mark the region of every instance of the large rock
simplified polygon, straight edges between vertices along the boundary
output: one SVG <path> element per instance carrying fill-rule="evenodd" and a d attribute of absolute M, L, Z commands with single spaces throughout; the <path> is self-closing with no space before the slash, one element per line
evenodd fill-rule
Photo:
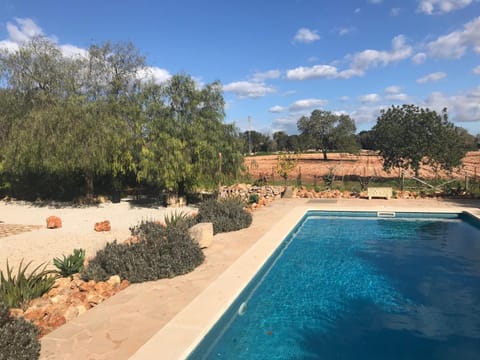
<path fill-rule="evenodd" d="M 192 238 L 197 241 L 201 248 L 206 248 L 210 246 L 213 242 L 213 223 L 200 223 L 193 226 L 189 229 L 189 233 Z"/>
<path fill-rule="evenodd" d="M 95 223 L 94 230 L 98 232 L 106 231 L 110 231 L 111 229 L 110 221 L 109 220 L 105 220 L 105 221 Z"/>
<path fill-rule="evenodd" d="M 72 280 L 70 277 L 57 279 L 53 288 L 41 297 L 33 300 L 29 304 L 24 313 L 21 309 L 12 311 L 12 314 L 18 317 L 22 316 L 31 321 L 38 327 L 40 336 L 43 336 L 60 326 L 71 320 L 127 287 L 129 284 L 127 280 L 120 281 L 120 277 L 115 275 L 111 277 L 105 282 L 96 282 L 92 280 L 88 282 L 81 280 L 79 274 L 74 274 Z"/>
<path fill-rule="evenodd" d="M 49 216 L 46 220 L 46 224 L 48 229 L 52 229 L 61 228 L 62 226 L 62 222 L 60 218 L 56 216 Z"/>

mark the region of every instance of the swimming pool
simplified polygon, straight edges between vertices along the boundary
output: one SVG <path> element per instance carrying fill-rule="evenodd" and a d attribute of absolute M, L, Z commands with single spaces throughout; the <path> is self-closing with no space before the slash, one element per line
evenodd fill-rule
<path fill-rule="evenodd" d="M 465 214 L 441 214 L 354 212 L 325 212 L 309 211 L 189 357 L 193 359 L 335 359 L 475 359 L 480 358 L 480 232 L 477 222 Z"/>

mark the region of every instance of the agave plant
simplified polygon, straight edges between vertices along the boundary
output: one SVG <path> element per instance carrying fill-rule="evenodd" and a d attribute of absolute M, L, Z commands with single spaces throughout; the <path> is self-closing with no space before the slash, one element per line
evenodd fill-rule
<path fill-rule="evenodd" d="M 85 258 L 85 249 L 74 249 L 72 254 L 68 256 L 63 255 L 63 259 L 57 258 L 53 258 L 53 263 L 58 270 L 61 276 L 66 277 L 73 275 L 73 274 L 81 272 L 83 269 Z"/>
<path fill-rule="evenodd" d="M 166 227 L 183 226 L 187 228 L 193 225 L 195 222 L 194 218 L 190 215 L 183 212 L 175 212 L 168 215 L 168 214 L 164 216 L 164 222 Z"/>
<path fill-rule="evenodd" d="M 41 264 L 36 267 L 30 272 L 27 271 L 32 262 L 29 262 L 25 265 L 23 265 L 23 258 L 19 265 L 16 275 L 13 272 L 14 269 L 9 266 L 8 259 L 6 266 L 6 274 L 2 271 L 0 271 L 0 300 L 9 307 L 23 307 L 28 301 L 41 296 L 50 290 L 54 284 L 56 278 L 55 271 L 47 270 L 47 264 Z"/>

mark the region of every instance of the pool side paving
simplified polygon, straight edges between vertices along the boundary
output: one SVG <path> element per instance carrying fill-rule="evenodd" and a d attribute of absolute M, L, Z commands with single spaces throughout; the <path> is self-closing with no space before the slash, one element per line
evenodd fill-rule
<path fill-rule="evenodd" d="M 480 218 L 479 201 L 433 200 L 391 200 L 339 199 L 335 202 L 313 199 L 281 199 L 255 212 L 251 227 L 235 232 L 216 235 L 212 246 L 204 251 L 206 256 L 205 262 L 191 273 L 178 277 L 133 285 L 41 339 L 42 348 L 41 359 L 166 359 L 184 359 L 232 302 L 279 244 L 308 210 L 398 211 L 433 212 L 456 212 L 467 211 Z"/>

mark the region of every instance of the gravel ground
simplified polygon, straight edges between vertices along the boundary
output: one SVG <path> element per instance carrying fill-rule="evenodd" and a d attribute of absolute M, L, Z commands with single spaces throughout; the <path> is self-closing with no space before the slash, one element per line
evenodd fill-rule
<path fill-rule="evenodd" d="M 77 207 L 66 204 L 51 203 L 46 205 L 39 206 L 35 204 L 22 202 L 10 202 L 0 201 L 0 224 L 7 236 L 0 236 L 0 270 L 5 270 L 7 259 L 10 266 L 16 268 L 22 259 L 26 262 L 32 261 L 32 268 L 42 263 L 52 264 L 52 258 L 71 254 L 75 248 L 82 248 L 86 250 L 86 256 L 91 257 L 108 242 L 115 240 L 123 241 L 130 236 L 129 228 L 137 224 L 142 220 L 163 220 L 164 216 L 173 212 L 191 212 L 195 209 L 190 207 L 174 208 L 167 208 L 159 206 L 148 206 L 134 205 L 126 200 L 116 204 L 107 203 L 96 206 L 82 207 Z M 52 215 L 60 217 L 62 221 L 62 228 L 56 229 L 46 229 L 46 218 Z M 94 232 L 94 223 L 109 219 L 111 226 L 111 232 Z M 13 232 L 8 233 L 9 229 L 17 229 L 17 233 Z M 30 230 L 19 233 L 18 229 Z M 18 225 L 29 225 L 31 229 L 27 227 Z"/>

